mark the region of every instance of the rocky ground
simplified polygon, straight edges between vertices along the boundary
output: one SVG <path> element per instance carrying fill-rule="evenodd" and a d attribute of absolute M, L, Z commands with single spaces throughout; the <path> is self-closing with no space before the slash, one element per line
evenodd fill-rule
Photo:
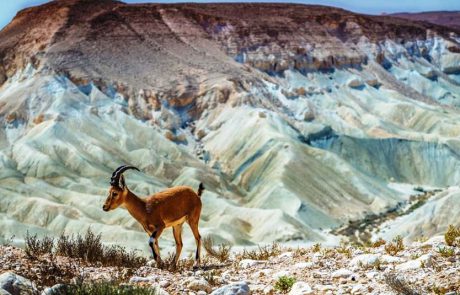
<path fill-rule="evenodd" d="M 202 268 L 196 271 L 192 271 L 190 260 L 183 260 L 176 271 L 159 270 L 151 261 L 138 269 L 134 269 L 85 265 L 77 260 L 64 257 L 51 257 L 47 255 L 34 259 L 29 259 L 23 250 L 10 246 L 0 246 L 0 294 L 57 294 L 47 287 L 60 283 L 74 283 L 78 280 L 92 281 L 103 280 L 110 280 L 128 284 L 156 287 L 160 294 L 314 294 L 458 294 L 460 290 L 460 248 L 446 245 L 443 236 L 438 236 L 425 241 L 417 242 L 398 248 L 397 243 L 389 243 L 367 247 L 357 247 L 344 245 L 334 248 L 324 248 L 318 244 L 309 248 L 286 248 L 279 246 L 269 247 L 237 253 L 232 253 L 226 262 L 219 262 L 215 258 L 205 257 Z M 1 287 L 10 293 L 2 292 Z"/>

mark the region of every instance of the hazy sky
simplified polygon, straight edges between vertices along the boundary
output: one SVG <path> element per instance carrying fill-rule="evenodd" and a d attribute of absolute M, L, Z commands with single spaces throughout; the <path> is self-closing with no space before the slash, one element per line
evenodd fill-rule
<path fill-rule="evenodd" d="M 392 12 L 413 12 L 439 10 L 460 10 L 460 0 L 305 0 L 279 1 L 261 0 L 263 1 L 253 0 L 249 1 L 241 0 L 244 2 L 292 2 L 310 4 L 319 4 L 339 7 L 357 12 L 373 14 L 379 14 L 383 12 L 391 13 Z M 2 28 L 11 21 L 17 11 L 26 7 L 37 5 L 48 2 L 48 0 L 0 0 L 1 4 L 0 13 L 0 28 Z M 170 1 L 166 0 L 162 1 L 138 0 L 126 0 L 122 2 L 130 3 L 153 2 L 239 2 L 238 0 L 222 1 L 219 0 L 207 1 L 200 0 L 196 1 L 191 0 L 185 1 Z"/>

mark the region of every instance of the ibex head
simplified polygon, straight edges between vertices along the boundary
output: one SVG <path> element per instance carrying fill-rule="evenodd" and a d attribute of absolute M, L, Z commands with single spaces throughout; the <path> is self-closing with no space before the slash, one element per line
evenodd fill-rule
<path fill-rule="evenodd" d="M 110 185 L 111 185 L 109 189 L 108 196 L 103 206 L 103 211 L 109 211 L 117 208 L 124 203 L 124 200 L 126 196 L 128 189 L 125 182 L 123 174 L 126 170 L 131 169 L 139 171 L 139 169 L 133 166 L 124 165 L 117 168 L 113 173 L 110 181 Z"/>

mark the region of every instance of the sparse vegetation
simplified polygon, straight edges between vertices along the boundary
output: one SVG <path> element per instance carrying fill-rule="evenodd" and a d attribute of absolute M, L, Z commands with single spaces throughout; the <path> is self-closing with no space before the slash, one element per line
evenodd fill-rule
<path fill-rule="evenodd" d="M 451 225 L 450 224 L 444 236 L 446 244 L 450 246 L 459 246 L 460 240 L 460 228 L 456 228 L 455 226 Z"/>
<path fill-rule="evenodd" d="M 139 267 L 146 263 L 146 258 L 138 255 L 137 251 L 132 251 L 128 252 L 124 247 L 118 246 L 106 246 L 101 243 L 101 235 L 96 235 L 89 228 L 83 237 L 79 234 L 70 236 L 63 234 L 58 238 L 56 244 L 53 239 L 46 236 L 40 239 L 35 235 L 30 235 L 28 232 L 25 239 L 25 251 L 29 258 L 35 258 L 45 254 L 64 256 L 72 258 L 78 258 L 85 262 L 93 264 L 100 263 L 105 266 L 121 266 L 130 268 Z"/>
<path fill-rule="evenodd" d="M 13 241 L 15 237 L 14 235 L 9 238 L 2 241 L 1 245 L 4 246 L 11 246 L 13 243 Z"/>
<path fill-rule="evenodd" d="M 371 245 L 373 248 L 377 248 L 381 246 L 386 244 L 386 241 L 384 239 L 380 238 L 379 239 L 372 243 Z"/>
<path fill-rule="evenodd" d="M 40 240 L 37 235 L 38 234 L 32 235 L 27 231 L 26 233 L 25 240 L 25 251 L 28 257 L 31 258 L 36 258 L 41 255 L 46 254 L 52 254 L 54 243 L 54 239 L 48 237 L 44 237 Z"/>
<path fill-rule="evenodd" d="M 411 295 L 416 295 L 423 294 L 412 287 L 404 280 L 393 273 L 389 273 L 384 275 L 385 282 L 398 294 Z"/>
<path fill-rule="evenodd" d="M 348 258 L 351 258 L 352 256 L 352 250 L 350 246 L 344 241 L 343 240 L 340 242 L 340 246 L 336 248 L 336 250 L 337 252 L 342 254 Z"/>
<path fill-rule="evenodd" d="M 208 254 L 212 257 L 216 258 L 218 260 L 222 263 L 227 262 L 229 259 L 231 253 L 231 249 L 232 247 L 230 244 L 226 243 L 219 244 L 216 248 L 212 239 L 212 238 L 208 236 L 202 240 L 203 244 L 203 246 Z"/>
<path fill-rule="evenodd" d="M 297 280 L 293 277 L 285 276 L 280 276 L 274 286 L 274 289 L 283 293 L 285 293 L 289 292 L 296 281 Z"/>
<path fill-rule="evenodd" d="M 317 243 L 313 245 L 312 248 L 312 252 L 317 253 L 315 252 L 319 252 L 321 249 L 321 244 L 319 243 Z"/>
<path fill-rule="evenodd" d="M 216 276 L 216 272 L 213 270 L 209 271 L 208 271 L 203 274 L 203 278 L 212 286 L 218 285 L 217 284 L 217 280 L 215 278 Z"/>
<path fill-rule="evenodd" d="M 157 290 L 151 287 L 141 286 L 121 285 L 115 282 L 96 282 L 94 283 L 88 283 L 82 284 L 68 285 L 62 288 L 63 294 L 84 295 L 135 295 L 154 295 L 158 294 Z"/>
<path fill-rule="evenodd" d="M 281 249 L 278 243 L 275 242 L 270 245 L 264 246 L 263 247 L 259 246 L 258 245 L 258 249 L 250 250 L 248 250 L 244 249 L 242 253 L 239 256 L 240 259 L 244 259 L 263 260 L 267 260 L 271 257 L 277 256 L 281 253 Z"/>
<path fill-rule="evenodd" d="M 445 247 L 438 247 L 437 252 L 443 257 L 451 257 L 455 255 L 454 249 L 453 248 Z"/>
<path fill-rule="evenodd" d="M 419 192 L 423 193 L 426 191 L 422 188 L 424 187 L 416 186 L 418 187 L 414 187 L 413 190 Z"/>
<path fill-rule="evenodd" d="M 396 254 L 405 249 L 403 242 L 403 240 L 401 236 L 398 236 L 394 238 L 392 242 L 387 243 L 385 246 L 385 250 L 387 254 L 395 256 Z"/>
<path fill-rule="evenodd" d="M 376 259 L 373 265 L 374 269 L 379 270 L 381 270 L 381 266 L 382 264 L 380 259 Z"/>

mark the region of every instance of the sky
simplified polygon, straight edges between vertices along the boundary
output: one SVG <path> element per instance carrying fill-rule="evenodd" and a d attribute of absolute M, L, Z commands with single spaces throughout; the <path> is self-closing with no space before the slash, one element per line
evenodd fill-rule
<path fill-rule="evenodd" d="M 414 12 L 440 10 L 460 10 L 460 0 L 281 0 L 277 1 L 271 0 L 232 0 L 226 1 L 214 0 L 210 1 L 200 0 L 173 1 L 167 0 L 156 1 L 148 0 L 125 0 L 122 2 L 131 3 L 162 2 L 247 2 L 282 2 L 287 3 L 292 2 L 310 4 L 318 4 L 339 7 L 359 13 L 375 14 L 401 12 Z M 8 24 L 18 11 L 24 8 L 50 2 L 47 0 L 0 0 L 1 5 L 0 12 L 0 29 Z"/>

